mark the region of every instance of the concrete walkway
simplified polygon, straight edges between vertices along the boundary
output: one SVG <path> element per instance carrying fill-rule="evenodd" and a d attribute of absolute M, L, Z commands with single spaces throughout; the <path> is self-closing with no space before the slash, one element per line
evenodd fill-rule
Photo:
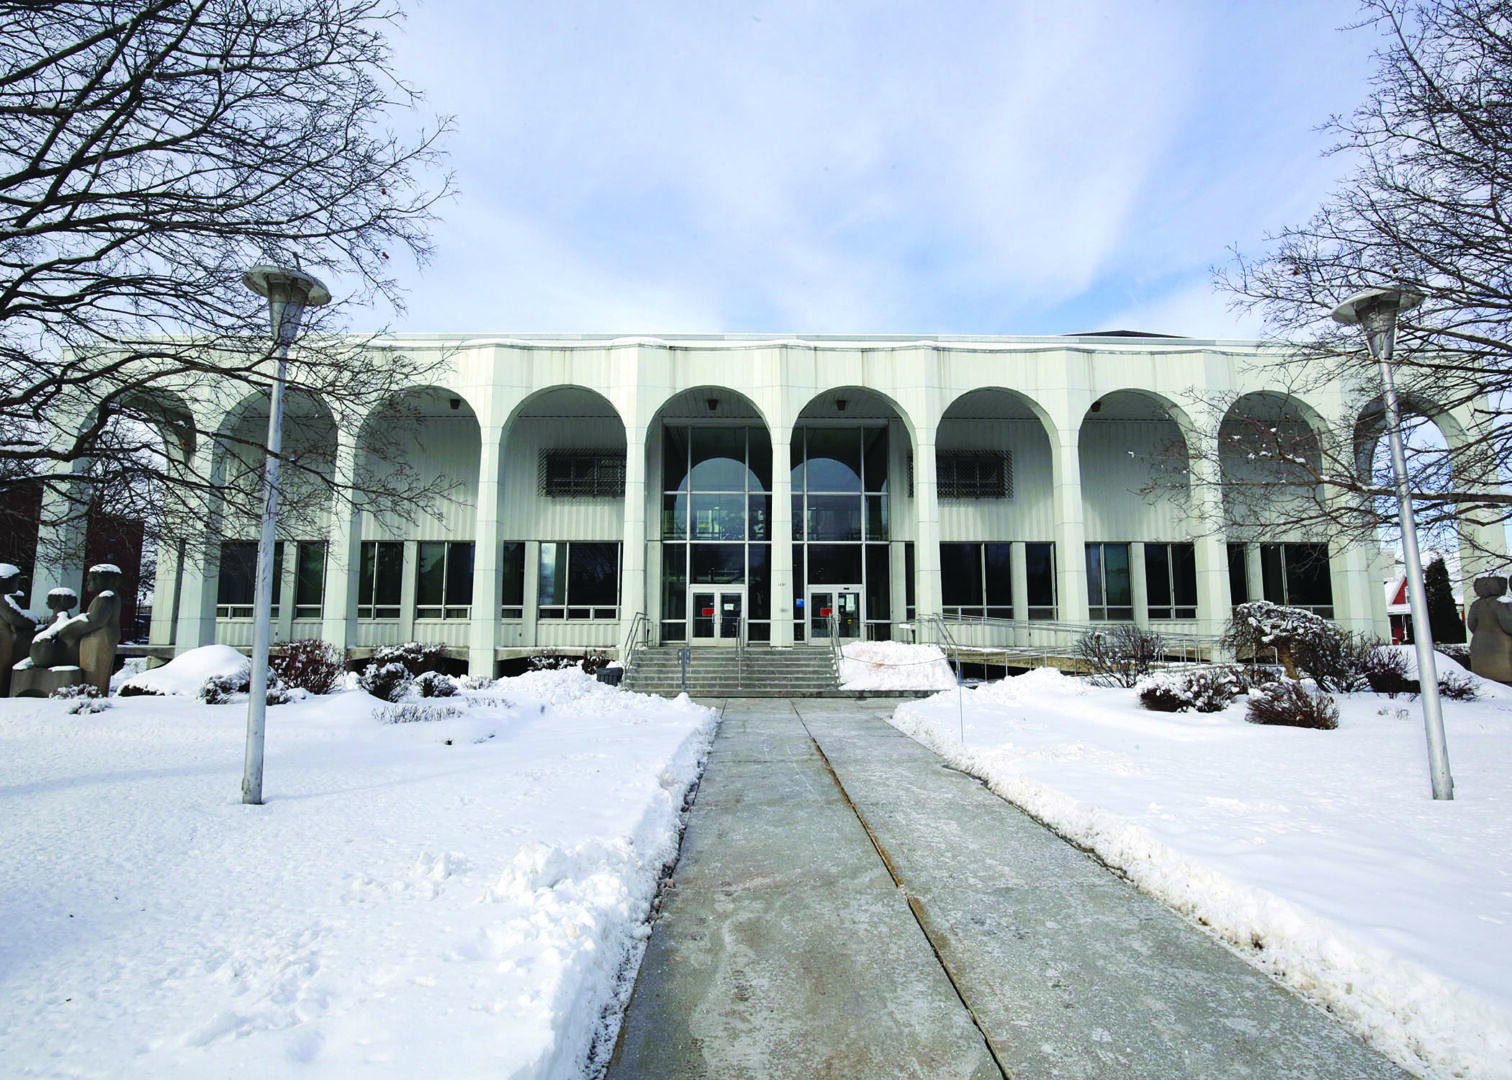
<path fill-rule="evenodd" d="M 891 702 L 730 700 L 689 820 L 678 867 L 647 951 L 608 1075 L 612 1080 L 698 1078 L 1161 1078 L 1309 1078 L 1347 1080 L 1407 1077 L 1329 1019 L 884 722 Z"/>

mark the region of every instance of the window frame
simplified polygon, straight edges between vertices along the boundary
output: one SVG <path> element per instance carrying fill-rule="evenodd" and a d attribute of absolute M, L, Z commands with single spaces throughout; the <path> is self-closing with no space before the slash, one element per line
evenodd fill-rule
<path fill-rule="evenodd" d="M 472 584 L 476 567 L 474 541 L 418 541 L 415 574 L 414 616 L 417 621 L 465 621 L 471 618 Z M 439 604 L 427 602 L 422 595 L 422 578 L 425 573 L 425 548 L 434 545 L 442 545 L 442 560 L 440 569 L 441 593 Z M 453 595 L 454 573 L 460 576 L 459 559 L 463 549 L 467 554 L 467 604 L 456 603 Z"/>
<path fill-rule="evenodd" d="M 541 541 L 537 570 L 538 590 L 536 611 L 538 620 L 553 622 L 616 621 L 620 618 L 620 600 L 623 590 L 623 543 L 619 541 L 572 540 L 568 541 Z M 613 606 L 595 603 L 575 604 L 571 595 L 572 565 L 573 549 L 584 545 L 612 547 L 616 555 L 613 574 L 615 599 Z M 547 564 L 547 548 L 552 548 L 552 570 L 554 581 L 559 577 L 553 592 L 559 589 L 561 596 L 560 602 L 542 603 L 541 577 Z M 556 549 L 561 549 L 560 557 Z"/>
<path fill-rule="evenodd" d="M 1197 616 L 1198 602 L 1194 544 L 1185 542 L 1145 542 L 1146 618 L 1161 621 L 1196 620 Z M 1152 576 L 1152 567 L 1164 567 L 1165 595 L 1157 598 L 1156 582 Z M 1181 584 L 1190 585 L 1191 603 L 1183 603 L 1179 596 Z M 1177 549 L 1182 549 L 1184 554 L 1178 567 Z M 1182 578 L 1190 577 L 1190 581 L 1178 581 L 1178 569 Z"/>

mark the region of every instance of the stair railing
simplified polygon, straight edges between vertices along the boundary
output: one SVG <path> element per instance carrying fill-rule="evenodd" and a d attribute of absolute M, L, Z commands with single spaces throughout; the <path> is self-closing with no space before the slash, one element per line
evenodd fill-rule
<path fill-rule="evenodd" d="M 915 621 L 919 624 L 929 626 L 937 632 L 942 650 L 949 661 L 953 658 L 958 671 L 960 663 L 960 648 L 941 614 L 919 614 Z"/>
<path fill-rule="evenodd" d="M 648 616 L 643 612 L 637 612 L 633 619 L 624 644 L 620 651 L 621 662 L 627 674 L 636 654 L 646 643 L 649 638 L 650 624 Z"/>
<path fill-rule="evenodd" d="M 832 610 L 826 618 L 826 623 L 837 675 L 840 670 L 840 662 L 843 656 L 839 642 L 838 616 Z"/>
<path fill-rule="evenodd" d="M 743 613 L 739 619 L 736 643 L 738 685 L 743 689 L 746 684 L 746 647 L 748 643 L 748 619 Z"/>

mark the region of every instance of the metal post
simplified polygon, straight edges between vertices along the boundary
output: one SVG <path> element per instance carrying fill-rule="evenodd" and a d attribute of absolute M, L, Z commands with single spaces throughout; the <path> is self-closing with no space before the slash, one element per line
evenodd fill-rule
<path fill-rule="evenodd" d="M 681 693 L 687 694 L 687 679 L 688 669 L 691 658 L 691 649 L 685 646 L 678 650 L 678 657 L 681 668 Z"/>
<path fill-rule="evenodd" d="M 274 550 L 278 502 L 278 486 L 287 352 L 299 328 L 304 307 L 325 304 L 330 294 L 318 280 L 300 271 L 259 265 L 246 273 L 243 280 L 253 291 L 268 298 L 271 328 L 275 344 L 276 374 L 270 394 L 270 410 L 265 459 L 263 512 L 259 542 L 254 613 L 255 617 L 242 796 L 243 804 L 260 805 L 262 800 L 266 698 L 273 581 Z"/>
<path fill-rule="evenodd" d="M 1393 358 L 1398 313 L 1420 304 L 1422 296 L 1399 289 L 1368 289 L 1348 299 L 1333 312 L 1334 318 L 1342 323 L 1362 325 L 1372 357 L 1377 361 L 1383 382 L 1387 432 L 1397 498 L 1410 606 L 1413 620 L 1420 689 L 1429 759 L 1432 791 L 1435 800 L 1453 800 L 1453 783 L 1449 765 L 1425 587 L 1400 427 L 1400 412 L 1391 364 Z"/>

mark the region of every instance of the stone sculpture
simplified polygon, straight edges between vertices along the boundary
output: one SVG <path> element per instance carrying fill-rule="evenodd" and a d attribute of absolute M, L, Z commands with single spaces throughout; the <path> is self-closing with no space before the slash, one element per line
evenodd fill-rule
<path fill-rule="evenodd" d="M 19 568 L 11 564 L 0 562 L 0 696 L 8 696 L 11 692 L 12 666 L 28 655 L 38 621 L 34 613 L 20 606 L 20 599 L 24 578 Z"/>
<path fill-rule="evenodd" d="M 1474 589 L 1478 598 L 1468 609 L 1466 624 L 1471 633 L 1470 656 L 1472 672 L 1485 678 L 1512 684 L 1512 607 L 1501 600 L 1508 590 L 1508 579 L 1497 574 L 1475 578 Z"/>
<path fill-rule="evenodd" d="M 78 649 L 76 640 L 65 640 L 60 635 L 61 630 L 70 620 L 69 611 L 78 604 L 78 596 L 72 589 L 60 588 L 49 592 L 47 606 L 53 615 L 47 626 L 39 631 L 33 638 L 29 652 L 32 669 L 50 669 L 60 667 L 78 667 Z"/>

